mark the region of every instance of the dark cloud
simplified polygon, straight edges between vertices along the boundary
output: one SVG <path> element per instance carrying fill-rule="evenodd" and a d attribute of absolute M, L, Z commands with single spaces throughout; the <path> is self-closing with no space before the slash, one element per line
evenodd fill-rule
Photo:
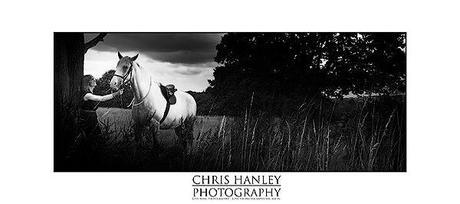
<path fill-rule="evenodd" d="M 103 43 L 100 43 L 92 49 L 100 51 L 119 51 L 123 52 L 132 51 L 140 52 L 141 55 L 145 55 L 152 59 L 170 63 L 187 64 L 201 64 L 213 62 L 216 54 L 215 46 L 220 42 L 222 34 L 220 33 L 109 33 L 105 38 Z M 85 40 L 88 41 L 98 34 L 85 34 Z"/>
<path fill-rule="evenodd" d="M 191 65 L 196 64 L 201 64 L 210 62 L 214 61 L 214 59 L 216 52 L 214 51 L 191 51 L 179 50 L 181 51 L 169 52 L 151 52 L 141 53 L 153 59 L 154 59 L 165 62 Z"/>

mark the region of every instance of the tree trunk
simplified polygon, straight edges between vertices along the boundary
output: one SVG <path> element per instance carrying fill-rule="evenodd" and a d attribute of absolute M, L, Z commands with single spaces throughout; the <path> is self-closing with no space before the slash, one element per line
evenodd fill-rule
<path fill-rule="evenodd" d="M 80 131 L 78 125 L 78 110 L 80 95 L 81 79 L 83 75 L 83 68 L 85 48 L 83 33 L 55 33 L 54 36 L 54 171 L 64 171 L 69 169 L 69 164 L 66 160 L 66 157 L 69 156 L 70 147 Z"/>

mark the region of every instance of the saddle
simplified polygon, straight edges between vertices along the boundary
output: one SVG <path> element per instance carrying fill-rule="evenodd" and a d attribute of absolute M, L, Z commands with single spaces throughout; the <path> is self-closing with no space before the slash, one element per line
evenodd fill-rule
<path fill-rule="evenodd" d="M 169 105 L 174 105 L 176 102 L 176 96 L 174 94 L 177 90 L 173 84 L 169 84 L 165 86 L 161 84 L 160 85 L 161 92 L 163 96 L 166 100 Z"/>

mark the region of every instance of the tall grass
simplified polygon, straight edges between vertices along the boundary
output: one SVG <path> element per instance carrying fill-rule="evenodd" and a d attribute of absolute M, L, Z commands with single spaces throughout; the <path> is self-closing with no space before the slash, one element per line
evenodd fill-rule
<path fill-rule="evenodd" d="M 230 122 L 226 117 L 222 118 L 218 133 L 206 137 L 209 141 L 197 141 L 197 152 L 192 160 L 193 164 L 189 170 L 204 171 L 402 171 L 406 171 L 405 140 L 405 101 L 387 103 L 375 98 L 368 98 L 357 102 L 353 102 L 353 107 L 347 107 L 337 102 L 330 104 L 321 101 L 305 103 L 300 106 L 297 112 L 281 117 L 276 117 L 266 113 L 252 113 L 250 105 L 243 118 L 235 118 Z"/>
<path fill-rule="evenodd" d="M 102 135 L 79 150 L 87 156 L 77 166 L 88 167 L 81 169 L 92 171 L 295 171 L 314 171 L 406 171 L 406 131 L 405 98 L 385 100 L 377 98 L 365 98 L 331 102 L 319 100 L 312 100 L 304 103 L 298 107 L 297 111 L 280 116 L 273 115 L 269 112 L 254 112 L 250 102 L 243 117 L 219 117 L 220 121 L 210 122 L 216 118 L 201 117 L 196 122 L 192 154 L 184 155 L 180 146 L 176 145 L 154 149 L 152 136 L 146 135 L 140 144 L 135 143 L 131 123 L 120 126 L 119 117 L 114 112 L 112 117 L 101 119 Z M 129 120 L 130 115 L 126 115 L 124 120 Z M 174 137 L 162 135 L 161 138 Z"/>

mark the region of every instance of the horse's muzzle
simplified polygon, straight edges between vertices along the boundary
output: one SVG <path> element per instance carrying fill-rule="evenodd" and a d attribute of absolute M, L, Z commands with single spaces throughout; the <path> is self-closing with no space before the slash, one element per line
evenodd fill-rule
<path fill-rule="evenodd" d="M 111 90 L 118 91 L 119 87 L 115 84 L 110 84 L 110 86 Z"/>

